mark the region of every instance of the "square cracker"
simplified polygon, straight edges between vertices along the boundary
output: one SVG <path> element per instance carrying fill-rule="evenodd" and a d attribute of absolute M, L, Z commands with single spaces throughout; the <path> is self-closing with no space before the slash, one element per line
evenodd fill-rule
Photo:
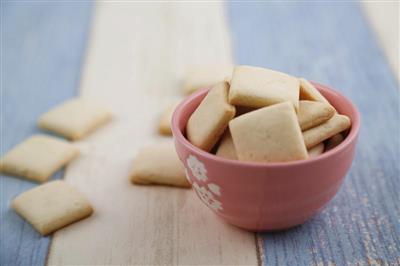
<path fill-rule="evenodd" d="M 300 127 L 301 127 L 302 131 L 309 129 L 318 125 L 330 119 L 335 113 L 335 109 L 330 105 L 322 102 L 302 100 L 303 101 L 299 101 L 299 109 L 297 115 Z"/>
<path fill-rule="evenodd" d="M 324 151 L 325 146 L 324 143 L 321 143 L 309 149 L 308 150 L 308 154 L 309 158 L 312 158 L 317 156 L 323 153 Z"/>
<path fill-rule="evenodd" d="M 72 140 L 77 140 L 82 138 L 111 119 L 111 113 L 106 109 L 97 105 L 96 105 L 85 99 L 77 98 L 68 101 L 54 108 L 41 116 L 38 121 L 38 126 L 42 129 L 52 132 Z"/>
<path fill-rule="evenodd" d="M 236 150 L 234 145 L 232 137 L 228 128 L 223 135 L 220 143 L 217 150 L 216 155 L 221 157 L 229 159 L 236 160 L 238 159 L 236 154 Z"/>
<path fill-rule="evenodd" d="M 171 124 L 172 116 L 175 109 L 178 104 L 176 103 L 174 104 L 169 105 L 161 116 L 159 123 L 159 133 L 163 135 L 172 135 Z"/>
<path fill-rule="evenodd" d="M 45 235 L 49 234 L 67 225 L 91 215 L 93 211 L 91 205 L 84 195 L 75 188 L 62 181 L 53 181 L 34 188 L 19 195 L 12 202 L 12 207 L 17 213 L 28 221 L 40 234 Z"/>
<path fill-rule="evenodd" d="M 227 127 L 229 122 L 235 115 L 235 107 L 228 103 L 228 97 L 229 85 L 225 82 L 221 82 L 214 86 L 208 93 L 189 119 L 186 128 L 186 134 L 189 141 L 194 145 L 205 151 L 210 151 L 216 143 Z"/>
<path fill-rule="evenodd" d="M 141 149 L 135 159 L 134 158 L 133 167 L 130 177 L 131 181 L 136 184 L 148 185 L 152 184 L 178 186 L 179 187 L 190 187 L 190 183 L 186 179 L 184 168 L 176 153 L 176 152 L 172 143 L 162 143 L 146 147 Z"/>
<path fill-rule="evenodd" d="M 211 65 L 207 66 L 193 66 L 189 68 L 187 72 L 183 81 L 182 90 L 185 95 L 189 95 L 196 91 L 196 90 L 213 86 L 218 83 L 224 81 L 229 81 L 232 75 L 233 67 L 228 65 L 223 65 L 219 66 L 215 65 Z"/>
<path fill-rule="evenodd" d="M 335 113 L 333 117 L 324 123 L 303 132 L 303 136 L 305 144 L 307 148 L 311 148 L 341 132 L 349 128 L 351 125 L 350 119 L 346 116 Z"/>
<path fill-rule="evenodd" d="M 304 144 L 301 132 L 293 105 L 289 102 L 284 102 L 267 107 L 245 114 L 234 119 L 229 124 L 230 130 L 239 160 L 245 161 L 266 162 L 280 162 L 305 159 L 308 157 L 306 148 Z"/>
<path fill-rule="evenodd" d="M 299 89 L 299 82 L 297 78 L 288 75 L 284 73 L 258 67 L 244 66 L 236 66 L 232 75 L 231 84 L 229 95 L 229 102 L 234 105 L 236 105 L 259 108 L 257 107 L 263 107 L 282 102 L 288 101 L 292 102 L 296 110 L 298 109 Z"/>
<path fill-rule="evenodd" d="M 79 150 L 67 141 L 53 137 L 44 135 L 34 135 L 15 147 L 1 158 L 0 163 L 0 171 L 7 174 L 23 177 L 27 179 L 39 182 L 43 182 L 47 180 L 58 170 L 77 156 L 79 152 Z"/>
<path fill-rule="evenodd" d="M 307 100 L 320 102 L 325 103 L 330 105 L 329 101 L 312 85 L 309 81 L 303 78 L 299 78 L 300 86 L 300 96 L 299 94 L 300 100 Z"/>

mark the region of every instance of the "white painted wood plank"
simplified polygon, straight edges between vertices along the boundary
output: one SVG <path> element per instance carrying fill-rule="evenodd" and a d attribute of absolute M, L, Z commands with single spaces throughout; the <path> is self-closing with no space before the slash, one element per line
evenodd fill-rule
<path fill-rule="evenodd" d="M 364 10 L 371 25 L 378 38 L 379 42 L 383 49 L 390 65 L 392 68 L 397 78 L 400 79 L 400 70 L 399 66 L 400 56 L 399 50 L 400 52 L 400 5 L 399 1 L 366 1 L 362 1 Z"/>
<path fill-rule="evenodd" d="M 149 3 L 98 3 L 81 86 L 81 95 L 96 99 L 111 108 L 115 114 L 115 119 L 108 125 L 79 143 L 83 155 L 71 164 L 66 171 L 65 181 L 78 187 L 89 197 L 95 208 L 94 216 L 56 232 L 53 239 L 48 260 L 49 265 L 86 264 L 143 264 L 154 265 L 159 264 L 176 265 L 199 264 L 252 265 L 257 264 L 256 244 L 254 234 L 246 232 L 224 223 L 199 202 L 193 191 L 176 188 L 135 186 L 130 184 L 128 176 L 132 165 L 132 159 L 139 148 L 162 138 L 157 135 L 156 121 L 165 103 L 179 96 L 178 84 L 187 65 L 208 63 L 232 64 L 230 41 L 221 3 L 184 3 L 171 4 Z"/>

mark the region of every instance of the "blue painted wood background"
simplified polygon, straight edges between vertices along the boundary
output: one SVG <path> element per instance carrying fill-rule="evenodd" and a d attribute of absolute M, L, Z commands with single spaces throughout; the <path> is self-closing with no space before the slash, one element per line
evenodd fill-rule
<path fill-rule="evenodd" d="M 333 86 L 353 101 L 359 108 L 362 118 L 362 125 L 356 157 L 353 165 L 340 192 L 321 214 L 300 227 L 281 233 L 258 235 L 264 239 L 265 261 L 267 265 L 339 265 L 369 265 L 374 263 L 386 265 L 400 265 L 400 184 L 400 154 L 399 85 L 387 63 L 383 53 L 371 31 L 359 5 L 355 3 L 325 3 L 318 1 L 318 3 L 230 3 L 229 14 L 236 63 L 262 66 L 280 70 Z"/>
<path fill-rule="evenodd" d="M 400 151 L 399 86 L 387 63 L 383 53 L 371 31 L 359 5 L 355 3 L 276 3 L 228 3 L 227 10 L 236 62 L 273 68 L 331 85 L 353 100 L 359 108 L 362 116 L 362 126 L 355 162 L 340 192 L 322 213 L 304 225 L 282 233 L 257 235 L 264 241 L 265 265 L 368 265 L 373 264 L 400 265 L 400 248 L 399 165 Z M 52 106 L 75 95 L 78 86 L 81 67 L 93 9 L 90 3 L 69 3 L 59 4 L 22 2 L 2 4 L 1 14 L 2 24 L 2 40 L 1 143 L 1 154 L 30 135 L 37 132 L 35 122 L 38 116 Z M 12 198 L 36 184 L 27 181 L 1 176 L 0 183 L 1 202 L 0 221 L 0 265 L 44 265 L 50 238 L 41 238 L 30 226 L 8 208 Z M 63 173 L 59 173 L 53 178 L 57 178 Z"/>
<path fill-rule="evenodd" d="M 15 3 L 7 2 L 1 4 L 2 40 L 2 47 L 1 62 L 2 66 L 1 101 L 1 155 L 14 146 L 29 136 L 40 131 L 36 127 L 36 121 L 39 115 L 58 103 L 75 96 L 79 83 L 80 72 L 87 39 L 92 8 L 90 3 L 60 4 L 25 2 Z M 23 180 L 1 175 L 0 180 L 0 265 L 43 265 L 47 254 L 50 237 L 42 237 L 27 223 L 9 208 L 11 200 L 21 192 L 29 189 L 38 184 Z M 61 170 L 52 178 L 58 178 L 62 175 Z"/>

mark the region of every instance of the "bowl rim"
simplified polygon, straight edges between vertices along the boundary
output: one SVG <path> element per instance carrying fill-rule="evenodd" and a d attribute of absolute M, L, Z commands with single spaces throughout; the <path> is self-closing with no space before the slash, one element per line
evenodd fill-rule
<path fill-rule="evenodd" d="M 174 111 L 172 117 L 171 129 L 175 140 L 180 142 L 195 154 L 197 153 L 205 157 L 210 160 L 213 160 L 219 163 L 235 166 L 263 168 L 278 168 L 296 166 L 302 166 L 316 163 L 320 161 L 328 159 L 345 150 L 356 140 L 359 132 L 360 124 L 360 115 L 355 105 L 346 97 L 338 91 L 327 86 L 313 81 L 309 81 L 320 91 L 327 91 L 330 93 L 334 94 L 346 103 L 354 115 L 354 119 L 351 122 L 351 126 L 350 131 L 344 141 L 334 148 L 315 157 L 302 160 L 283 162 L 254 162 L 234 160 L 221 157 L 200 149 L 189 142 L 184 136 L 182 132 L 179 128 L 179 122 L 182 112 L 189 103 L 210 89 L 209 87 L 201 89 L 181 101 Z"/>

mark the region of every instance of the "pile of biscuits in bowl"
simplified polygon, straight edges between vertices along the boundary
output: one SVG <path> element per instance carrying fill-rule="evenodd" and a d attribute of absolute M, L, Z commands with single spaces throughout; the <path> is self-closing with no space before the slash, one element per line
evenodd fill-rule
<path fill-rule="evenodd" d="M 340 114 L 309 81 L 280 72 L 258 67 L 246 66 L 236 66 L 233 71 L 231 81 L 223 81 L 213 86 L 188 120 L 186 127 L 186 137 L 192 144 L 201 149 L 229 159 L 254 162 L 284 162 L 307 159 L 316 156 L 338 145 L 344 138 L 351 125 L 350 117 Z"/>

